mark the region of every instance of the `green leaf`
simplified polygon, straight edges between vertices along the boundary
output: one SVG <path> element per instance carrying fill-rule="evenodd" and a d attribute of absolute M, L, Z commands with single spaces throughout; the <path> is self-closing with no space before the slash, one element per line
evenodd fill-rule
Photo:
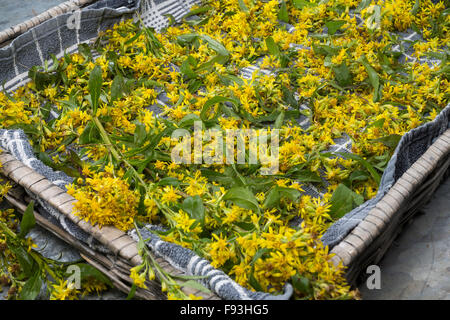
<path fill-rule="evenodd" d="M 195 40 L 199 38 L 206 42 L 212 50 L 216 51 L 219 55 L 226 56 L 230 55 L 229 54 L 228 50 L 223 46 L 223 44 L 207 35 L 195 33 L 190 33 L 192 34 L 184 34 L 177 37 L 177 41 L 181 44 L 183 45 L 187 43 L 193 42 Z"/>
<path fill-rule="evenodd" d="M 383 143 L 385 145 L 390 148 L 395 149 L 397 146 L 401 138 L 401 135 L 395 134 L 390 134 L 390 135 L 376 139 L 372 139 L 369 141 L 379 142 Z"/>
<path fill-rule="evenodd" d="M 353 171 L 349 177 L 349 179 L 351 182 L 356 181 L 363 181 L 368 179 L 369 177 L 369 175 L 364 171 L 356 170 L 358 171 Z"/>
<path fill-rule="evenodd" d="M 209 16 L 203 19 L 191 19 L 193 20 L 182 19 L 184 20 L 182 21 L 191 26 L 200 26 L 205 24 L 209 21 L 211 17 Z"/>
<path fill-rule="evenodd" d="M 223 200 L 228 200 L 241 207 L 245 209 L 251 210 L 259 213 L 260 211 L 258 202 L 255 197 L 253 193 L 248 189 L 244 187 L 234 187 L 227 191 L 223 197 Z"/>
<path fill-rule="evenodd" d="M 137 124 L 136 125 L 134 135 L 134 142 L 137 146 L 141 146 L 146 140 L 147 134 L 145 125 L 139 123 Z"/>
<path fill-rule="evenodd" d="M 362 0 L 359 4 L 355 11 L 356 12 L 361 12 L 361 11 L 369 6 L 372 0 Z"/>
<path fill-rule="evenodd" d="M 124 44 L 127 45 L 132 43 L 139 38 L 142 33 L 142 30 L 139 30 L 135 35 L 126 41 L 125 42 Z"/>
<path fill-rule="evenodd" d="M 234 222 L 235 225 L 240 228 L 246 231 L 250 231 L 254 230 L 255 227 L 253 223 L 239 222 Z"/>
<path fill-rule="evenodd" d="M 312 45 L 314 53 L 321 55 L 328 56 L 333 56 L 339 53 L 340 49 L 340 47 L 325 45 L 314 44 Z"/>
<path fill-rule="evenodd" d="M 271 208 L 277 206 L 282 198 L 287 198 L 291 200 L 292 201 L 296 201 L 301 195 L 300 191 L 297 190 L 292 188 L 276 186 L 271 189 L 267 195 L 263 205 L 264 208 Z"/>
<path fill-rule="evenodd" d="M 260 292 L 264 290 L 263 289 L 262 287 L 259 283 L 254 276 L 253 272 L 251 272 L 249 278 L 249 283 L 255 290 Z"/>
<path fill-rule="evenodd" d="M 375 70 L 370 64 L 365 56 L 362 56 L 359 60 L 360 62 L 365 68 L 368 74 L 370 83 L 374 89 L 373 100 L 375 102 L 379 101 L 381 98 L 381 93 L 380 78 L 378 74 Z"/>
<path fill-rule="evenodd" d="M 241 10 L 246 13 L 249 13 L 249 10 L 247 6 L 246 6 L 244 1 L 242 0 L 238 0 L 238 3 Z"/>
<path fill-rule="evenodd" d="M 287 3 L 283 0 L 282 1 L 281 6 L 279 11 L 278 14 L 278 19 L 286 23 L 289 23 L 289 16 L 286 4 Z"/>
<path fill-rule="evenodd" d="M 363 203 L 365 199 L 361 195 L 357 194 L 351 190 L 343 184 L 339 184 L 335 191 L 334 191 L 330 201 L 331 205 L 329 213 L 333 219 L 338 219 L 340 218 L 350 211 Z"/>
<path fill-rule="evenodd" d="M 282 89 L 283 95 L 283 100 L 290 106 L 295 109 L 298 109 L 299 103 L 295 98 L 295 90 L 291 89 L 291 90 L 284 86 L 280 88 Z M 293 111 L 292 109 L 291 111 Z M 290 112 L 289 110 L 288 112 Z"/>
<path fill-rule="evenodd" d="M 194 67 L 194 69 L 197 65 L 197 60 L 193 57 L 189 55 L 183 62 L 180 67 L 180 71 L 183 75 L 187 77 L 187 79 L 192 79 L 197 77 L 197 73 L 191 68 Z"/>
<path fill-rule="evenodd" d="M 126 300 L 131 300 L 135 295 L 135 291 L 136 293 L 137 286 L 133 283 L 131 287 L 130 291 L 127 297 L 126 296 Z"/>
<path fill-rule="evenodd" d="M 75 265 L 80 268 L 80 272 L 81 280 L 85 280 L 89 278 L 93 278 L 102 282 L 108 285 L 108 286 L 112 287 L 112 283 L 110 279 L 104 274 L 93 266 L 86 263 L 80 263 Z"/>
<path fill-rule="evenodd" d="M 158 183 L 158 185 L 162 186 L 166 186 L 168 185 L 176 187 L 180 185 L 180 181 L 177 178 L 173 177 L 164 177 L 166 178 L 162 178 Z"/>
<path fill-rule="evenodd" d="M 24 238 L 29 231 L 35 226 L 34 207 L 34 202 L 32 199 L 24 212 L 21 222 L 20 226 L 20 230 L 19 237 L 20 237 Z"/>
<path fill-rule="evenodd" d="M 292 276 L 291 278 L 293 287 L 298 291 L 304 294 L 310 294 L 313 292 L 312 287 L 308 278 L 295 274 L 297 275 Z"/>
<path fill-rule="evenodd" d="M 155 35 L 155 32 L 153 28 L 148 27 L 144 27 L 142 30 L 144 31 L 146 47 L 148 51 L 155 55 L 155 56 L 160 57 L 161 55 L 161 50 L 164 51 L 164 47 Z"/>
<path fill-rule="evenodd" d="M 279 48 L 277 44 L 276 44 L 274 40 L 270 35 L 265 41 L 267 48 L 270 54 L 276 57 L 280 57 L 281 53 Z"/>
<path fill-rule="evenodd" d="M 100 134 L 98 129 L 96 125 L 95 125 L 91 122 L 89 122 L 82 133 L 79 138 L 79 144 L 83 145 L 84 144 L 89 144 L 94 143 L 100 141 Z"/>
<path fill-rule="evenodd" d="M 251 266 L 253 266 L 256 262 L 259 259 L 265 254 L 269 252 L 271 250 L 268 248 L 261 248 L 260 250 L 259 248 L 253 257 L 250 263 Z"/>
<path fill-rule="evenodd" d="M 28 75 L 30 79 L 32 79 L 35 85 L 37 90 L 42 90 L 49 86 L 55 79 L 54 75 L 50 74 L 50 73 L 38 71 L 40 67 L 34 66 L 29 70 Z"/>
<path fill-rule="evenodd" d="M 295 181 L 304 182 L 322 182 L 322 180 L 319 175 L 313 172 L 306 169 L 293 167 L 285 174 L 287 175 L 291 178 L 297 180 Z"/>
<path fill-rule="evenodd" d="M 55 164 L 48 154 L 45 152 L 39 152 L 38 156 L 39 160 L 40 160 L 46 165 L 53 168 L 55 167 Z"/>
<path fill-rule="evenodd" d="M 352 84 L 352 75 L 350 71 L 345 62 L 338 66 L 335 66 L 332 68 L 334 72 L 336 81 L 337 81 L 339 85 L 343 87 L 348 86 Z"/>
<path fill-rule="evenodd" d="M 68 159 L 73 165 L 79 167 L 77 168 L 81 168 L 83 166 L 83 162 L 80 158 L 78 154 L 73 150 L 69 150 L 69 155 Z"/>
<path fill-rule="evenodd" d="M 215 96 L 207 101 L 204 105 L 200 114 L 200 118 L 204 121 L 208 120 L 206 116 L 210 108 L 214 105 L 218 103 L 229 102 L 233 103 L 236 106 L 238 106 L 240 102 L 237 99 L 220 96 Z M 219 115 L 220 107 L 214 115 L 213 118 L 214 119 Z"/>
<path fill-rule="evenodd" d="M 207 12 L 213 8 L 210 6 L 200 6 L 199 8 L 193 9 L 187 14 L 184 16 L 187 17 L 194 15 L 199 15 L 203 13 Z"/>
<path fill-rule="evenodd" d="M 381 179 L 379 175 L 376 171 L 374 167 L 366 160 L 361 157 L 361 156 L 351 153 L 347 153 L 337 152 L 337 153 L 345 158 L 349 158 L 353 160 L 357 161 L 362 165 L 368 170 L 372 177 L 376 182 L 379 185 Z"/>
<path fill-rule="evenodd" d="M 298 190 L 293 188 L 285 187 L 281 187 L 277 186 L 282 197 L 288 198 L 289 200 L 294 201 L 299 200 L 297 199 L 301 196 L 301 192 Z"/>
<path fill-rule="evenodd" d="M 30 276 L 33 274 L 33 270 L 35 265 L 35 261 L 34 260 L 22 246 L 16 246 L 10 243 L 8 243 L 8 248 L 14 253 L 18 260 L 20 265 L 24 272 L 26 276 Z"/>
<path fill-rule="evenodd" d="M 189 280 L 201 280 L 206 278 L 209 276 L 201 276 L 187 275 L 179 274 L 181 275 L 176 274 L 172 274 L 172 276 L 174 279 Z M 159 233 L 157 234 L 161 234 L 163 233 Z"/>
<path fill-rule="evenodd" d="M 346 21 L 340 20 L 334 20 L 332 21 L 327 21 L 325 24 L 328 30 L 328 34 L 333 35 L 346 23 Z"/>
<path fill-rule="evenodd" d="M 385 122 L 385 119 L 383 118 L 380 119 L 375 121 L 369 126 L 373 127 L 382 128 Z"/>
<path fill-rule="evenodd" d="M 173 26 L 176 22 L 176 20 L 172 14 L 164 14 L 164 16 L 168 18 L 169 22 L 169 26 Z"/>
<path fill-rule="evenodd" d="M 229 55 L 229 51 L 223 46 L 223 44 L 207 35 L 200 35 L 200 38 L 208 43 L 211 49 L 215 51 L 219 54 L 224 56 L 228 56 Z"/>
<path fill-rule="evenodd" d="M 277 187 L 275 187 L 271 189 L 266 196 L 265 200 L 263 204 L 263 208 L 270 208 L 274 207 L 280 202 L 281 198 L 280 192 L 279 191 Z"/>
<path fill-rule="evenodd" d="M 179 44 L 184 46 L 185 45 L 192 42 L 197 39 L 198 39 L 198 34 L 196 33 L 190 33 L 188 34 L 184 34 L 180 35 L 177 37 L 177 41 Z"/>
<path fill-rule="evenodd" d="M 33 276 L 27 280 L 21 291 L 19 296 L 20 300 L 34 300 L 38 295 L 41 289 L 42 285 L 42 279 L 40 274 L 40 270 L 37 270 Z"/>
<path fill-rule="evenodd" d="M 145 243 L 142 238 L 139 238 L 137 245 L 138 254 L 141 256 L 143 255 L 145 247 L 146 247 Z"/>
<path fill-rule="evenodd" d="M 417 13 L 420 7 L 420 0 L 415 0 L 415 3 L 413 7 L 410 12 L 411 14 L 415 16 Z"/>
<path fill-rule="evenodd" d="M 78 51 L 85 59 L 89 61 L 92 60 L 92 53 L 90 48 L 88 44 L 84 43 L 82 43 L 78 45 Z"/>
<path fill-rule="evenodd" d="M 284 120 L 285 116 L 285 112 L 283 109 L 283 112 L 282 110 L 278 116 L 275 121 L 274 128 L 279 129 L 282 127 Z"/>
<path fill-rule="evenodd" d="M 194 219 L 199 222 L 203 226 L 205 222 L 205 210 L 202 199 L 198 195 L 194 196 L 195 197 L 190 196 L 185 199 L 184 200 L 181 206 L 184 211 L 193 219 Z"/>
<path fill-rule="evenodd" d="M 303 9 L 305 7 L 310 7 L 317 6 L 317 3 L 312 3 L 306 0 L 293 0 L 293 4 L 295 8 L 299 9 Z"/>
<path fill-rule="evenodd" d="M 102 84 L 102 71 L 101 67 L 97 65 L 94 68 L 91 72 L 88 85 L 90 94 L 93 113 L 95 115 L 97 110 Z"/>
<path fill-rule="evenodd" d="M 198 282 L 194 280 L 189 280 L 182 283 L 181 284 L 182 287 L 189 287 L 200 291 L 206 293 L 210 293 L 211 291 L 204 286 Z"/>
<path fill-rule="evenodd" d="M 183 128 L 189 127 L 193 126 L 196 121 L 201 121 L 200 117 L 196 114 L 190 113 L 181 119 L 178 124 L 178 127 Z"/>
<path fill-rule="evenodd" d="M 121 98 L 125 92 L 126 90 L 125 82 L 123 77 L 121 74 L 117 74 L 114 78 L 114 79 L 111 86 L 111 101 L 114 101 Z"/>

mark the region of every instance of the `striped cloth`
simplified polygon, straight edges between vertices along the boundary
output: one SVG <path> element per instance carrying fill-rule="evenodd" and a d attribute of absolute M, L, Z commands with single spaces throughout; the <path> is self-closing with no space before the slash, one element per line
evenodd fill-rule
<path fill-rule="evenodd" d="M 66 53 L 76 52 L 79 43 L 87 43 L 97 37 L 98 33 L 125 19 L 136 17 L 138 12 L 145 25 L 158 31 L 167 26 L 168 22 L 166 15 L 170 14 L 178 21 L 189 12 L 192 5 L 200 3 L 200 0 L 101 0 L 77 12 L 66 13 L 51 19 L 21 35 L 4 48 L 0 48 L 0 82 L 9 93 L 29 82 L 28 69 L 35 65 L 42 65 L 51 58 L 53 53 L 58 59 Z M 383 197 L 393 184 L 425 151 L 449 126 L 450 114 L 450 106 L 447 106 L 435 120 L 409 132 L 402 138 L 382 177 L 378 195 L 347 214 L 331 226 L 324 235 L 322 239 L 325 245 L 335 246 L 363 220 L 374 205 Z M 174 244 L 163 241 L 149 230 L 157 230 L 159 227 L 149 225 L 139 230 L 150 239 L 147 244 L 153 251 L 187 274 L 205 276 L 202 283 L 223 299 L 288 299 L 292 293 L 292 287 L 287 283 L 284 293 L 278 296 L 250 291 L 240 286 L 220 270 L 214 269 L 209 262 L 189 250 Z M 62 188 L 73 180 L 63 173 L 54 171 L 46 166 L 35 157 L 25 134 L 20 130 L 0 130 L 0 146 L 11 153 L 31 168 L 44 175 L 51 181 Z M 40 210 L 47 218 L 96 250 L 105 253 L 109 251 L 90 235 L 85 233 L 44 201 L 34 197 L 41 206 Z M 418 34 L 411 30 L 398 34 L 406 51 L 398 59 L 411 61 L 413 49 L 408 41 L 420 39 Z M 328 151 L 333 152 L 351 152 L 351 139 L 345 135 L 341 138 L 336 139 Z M 255 65 L 242 69 L 240 74 L 245 78 L 249 79 L 258 71 L 265 74 L 271 71 L 260 70 L 256 61 Z M 305 193 L 314 197 L 322 197 L 324 190 L 319 190 L 313 185 L 304 186 Z M 80 15 L 80 29 L 67 28 L 67 22 L 75 13 Z M 301 117 L 298 122 L 305 130 L 310 125 L 307 117 Z M 162 93 L 157 99 L 163 105 L 167 99 Z M 131 230 L 130 235 L 136 239 L 136 230 Z M 289 31 L 294 32 L 293 26 L 286 25 Z M 306 104 L 300 108 L 309 109 Z M 355 16 L 361 24 L 362 19 Z M 424 60 L 425 64 L 433 61 Z M 301 221 L 295 221 L 296 226 Z"/>

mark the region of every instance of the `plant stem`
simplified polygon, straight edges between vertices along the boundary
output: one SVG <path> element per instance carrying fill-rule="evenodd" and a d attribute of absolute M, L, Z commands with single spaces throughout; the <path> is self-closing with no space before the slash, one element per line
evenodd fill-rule
<path fill-rule="evenodd" d="M 133 173 L 135 178 L 139 181 L 146 191 L 148 190 L 147 185 L 136 170 L 135 169 L 127 160 L 122 157 L 121 157 L 120 153 L 116 150 L 110 139 L 108 134 L 104 128 L 102 124 L 97 117 L 94 116 L 92 119 L 99 130 L 101 136 L 108 148 L 114 158 L 120 163 L 122 162 L 131 169 Z"/>

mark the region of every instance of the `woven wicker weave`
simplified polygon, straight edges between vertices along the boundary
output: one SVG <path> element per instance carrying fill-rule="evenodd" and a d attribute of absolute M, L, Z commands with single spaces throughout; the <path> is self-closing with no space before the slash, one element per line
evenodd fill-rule
<path fill-rule="evenodd" d="M 341 242 L 330 251 L 336 255 L 331 259 L 336 265 L 342 262 L 347 268 L 347 280 L 352 284 L 356 283 L 360 274 L 364 271 L 367 266 L 378 263 L 381 259 L 396 237 L 401 232 L 403 225 L 429 201 L 432 195 L 441 182 L 448 176 L 450 164 L 450 128 L 440 136 L 427 150 L 397 181 L 388 192 L 369 213 L 367 217 Z"/>
<path fill-rule="evenodd" d="M 390 246 L 402 227 L 430 198 L 448 171 L 450 164 L 450 128 L 442 135 L 435 142 L 402 176 L 362 222 L 342 241 L 331 250 L 334 255 L 331 261 L 336 265 L 341 262 L 347 267 L 347 279 L 351 284 L 355 284 L 358 277 L 368 265 L 377 263 L 382 257 Z M 87 262 L 91 264 L 109 276 L 118 289 L 126 292 L 130 290 L 132 282 L 128 275 L 131 267 L 141 263 L 141 258 L 138 253 L 135 241 L 122 231 L 110 226 L 106 226 L 100 229 L 73 215 L 72 210 L 74 198 L 39 174 L 35 172 L 7 153 L 1 153 L 0 161 L 3 165 L 0 171 L 5 178 L 14 183 L 15 187 L 6 196 L 6 200 L 20 211 L 24 211 L 29 201 L 24 189 L 37 195 L 67 216 L 85 231 L 92 235 L 113 252 L 115 256 L 105 256 L 95 252 L 78 241 L 61 229 L 54 226 L 35 212 L 37 222 L 41 226 L 78 249 Z M 136 295 L 141 298 L 148 299 L 163 299 L 159 289 L 159 285 L 155 280 L 147 284 L 148 290 L 138 289 Z M 186 287 L 184 292 L 203 296 L 204 299 L 219 299 L 216 295 L 203 293 Z M 166 261 L 159 258 L 158 263 L 167 271 L 174 274 L 181 274 L 175 269 Z"/>
<path fill-rule="evenodd" d="M 3 176 L 13 184 L 13 188 L 5 197 L 7 201 L 21 212 L 25 210 L 30 200 L 24 189 L 37 195 L 77 224 L 81 229 L 90 234 L 112 251 L 113 255 L 102 255 L 89 248 L 63 230 L 55 226 L 35 212 L 36 221 L 40 225 L 79 250 L 81 255 L 89 263 L 109 276 L 118 289 L 126 293 L 130 291 L 132 282 L 129 276 L 131 267 L 141 264 L 142 260 L 138 253 L 136 242 L 124 232 L 112 226 L 106 226 L 99 228 L 79 218 L 72 213 L 73 204 L 76 200 L 66 192 L 7 153 L 0 153 L 0 161 L 3 165 L 0 172 Z M 159 299 L 163 298 L 158 282 L 152 281 L 147 283 L 148 290 L 138 289 L 135 296 L 146 299 Z M 216 295 L 204 293 L 187 287 L 182 290 L 187 294 L 194 294 L 205 299 L 217 299 Z M 163 269 L 172 274 L 180 275 L 180 271 L 175 269 L 165 260 L 157 258 L 158 262 Z"/>
<path fill-rule="evenodd" d="M 341 263 L 347 267 L 347 279 L 352 285 L 356 284 L 359 276 L 368 265 L 377 263 L 388 249 L 404 224 L 428 201 L 439 184 L 449 171 L 450 161 L 450 128 L 437 139 L 419 159 L 401 176 L 389 191 L 358 226 L 330 251 L 334 254 L 332 261 L 335 265 Z M 141 263 L 135 241 L 125 233 L 113 227 L 104 227 L 100 229 L 72 214 L 74 198 L 42 176 L 26 166 L 8 153 L 1 153 L 0 161 L 3 165 L 0 171 L 15 186 L 5 198 L 20 212 L 24 211 L 29 201 L 26 190 L 38 196 L 66 215 L 82 229 L 92 235 L 112 251 L 114 255 L 101 255 L 78 241 L 66 232 L 50 223 L 35 211 L 35 216 L 38 224 L 79 250 L 84 259 L 107 275 L 118 289 L 126 293 L 130 290 L 132 281 L 129 277 L 130 268 Z M 94 0 L 73 0 L 68 1 L 16 26 L 0 32 L 0 47 L 29 29 L 53 17 L 96 1 Z M 147 283 L 148 290 L 137 288 L 136 296 L 145 299 L 163 299 L 158 281 L 151 281 Z M 219 299 L 215 294 L 207 294 L 185 287 L 184 292 L 202 296 L 206 299 Z M 160 265 L 167 271 L 174 274 L 181 273 L 163 259 L 157 259 Z"/>

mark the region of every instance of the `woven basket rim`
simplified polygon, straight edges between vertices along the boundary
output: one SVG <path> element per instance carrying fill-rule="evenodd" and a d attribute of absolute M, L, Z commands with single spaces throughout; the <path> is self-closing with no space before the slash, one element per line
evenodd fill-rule
<path fill-rule="evenodd" d="M 423 184 L 426 178 L 436 167 L 442 159 L 448 158 L 450 151 L 450 129 L 447 129 L 397 181 L 369 212 L 367 216 L 345 237 L 331 249 L 331 262 L 336 266 L 340 264 L 349 268 L 355 261 L 386 229 L 398 210 L 404 205 L 408 198 L 417 188 Z M 24 188 L 34 193 L 50 203 L 54 207 L 64 214 L 84 231 L 92 235 L 115 254 L 127 260 L 133 265 L 139 265 L 142 261 L 137 249 L 137 244 L 131 237 L 124 232 L 112 226 L 96 227 L 72 214 L 73 203 L 77 200 L 8 153 L 4 151 L 0 153 L 0 163 L 4 164 L 0 169 L 1 173 Z M 70 11 L 76 8 L 82 8 L 99 0 L 68 0 L 30 19 L 0 32 L 0 48 L 27 31 L 52 18 Z M 179 270 L 175 269 L 165 259 L 157 258 L 163 268 L 170 273 L 179 274 Z M 217 295 L 204 293 L 187 288 L 185 289 L 191 293 L 202 296 L 207 299 L 218 299 Z M 88 259 L 88 263 L 94 263 Z"/>
<path fill-rule="evenodd" d="M 353 263 L 360 253 L 364 251 L 386 228 L 398 210 L 407 202 L 410 195 L 420 186 L 424 183 L 428 175 L 436 168 L 440 161 L 447 159 L 450 153 L 450 129 L 447 129 L 444 133 L 440 135 L 432 145 L 428 147 L 424 153 L 395 183 L 388 191 L 369 212 L 367 216 L 342 240 L 329 251 L 334 254 L 331 260 L 335 265 L 342 264 L 348 267 Z"/>
<path fill-rule="evenodd" d="M 122 258 L 129 262 L 132 266 L 136 266 L 142 263 L 142 259 L 138 252 L 137 246 L 137 242 L 125 232 L 113 226 L 103 226 L 100 228 L 74 215 L 72 211 L 74 202 L 77 200 L 59 187 L 54 184 L 42 175 L 30 168 L 7 152 L 0 149 L 0 162 L 2 166 L 0 169 L 0 173 L 10 180 L 14 181 L 18 185 L 34 194 L 49 204 L 67 217 L 84 231 L 91 235 L 102 244 L 106 246 L 114 255 Z M 205 299 L 218 299 L 217 296 L 211 293 L 207 293 L 188 287 L 184 287 L 183 290 L 187 294 L 193 294 L 197 296 L 201 296 Z M 171 265 L 164 259 L 156 256 L 156 259 L 162 268 L 169 273 L 178 275 L 182 273 Z M 21 204 L 13 197 L 5 198 L 19 210 L 24 211 L 25 205 Z M 42 226 L 49 231 L 49 224 Z M 58 229 L 55 226 L 50 229 Z M 40 215 L 36 212 L 35 215 Z"/>
<path fill-rule="evenodd" d="M 331 250 L 331 262 L 336 265 L 340 264 L 349 267 L 373 242 L 387 227 L 397 212 L 415 190 L 424 183 L 427 176 L 434 170 L 441 160 L 447 159 L 450 152 L 450 129 L 447 129 L 425 152 L 395 183 L 361 222 L 342 240 Z M 84 231 L 90 234 L 101 243 L 111 250 L 115 255 L 121 257 L 135 266 L 142 263 L 142 258 L 138 253 L 137 244 L 129 235 L 113 226 L 104 226 L 100 228 L 76 216 L 72 212 L 73 204 L 76 199 L 7 152 L 0 152 L 1 173 L 25 189 L 37 195 L 66 216 Z M 164 259 L 158 258 L 163 268 L 170 273 L 180 273 Z M 205 294 L 199 291 L 189 292 L 207 299 L 218 299 L 215 294 Z"/>
<path fill-rule="evenodd" d="M 36 16 L 23 22 L 7 28 L 7 29 L 0 31 L 0 47 L 7 45 L 10 41 L 16 38 L 20 35 L 46 21 L 50 19 L 60 15 L 68 12 L 76 8 L 81 8 L 86 6 L 99 0 L 68 0 L 43 12 Z"/>

